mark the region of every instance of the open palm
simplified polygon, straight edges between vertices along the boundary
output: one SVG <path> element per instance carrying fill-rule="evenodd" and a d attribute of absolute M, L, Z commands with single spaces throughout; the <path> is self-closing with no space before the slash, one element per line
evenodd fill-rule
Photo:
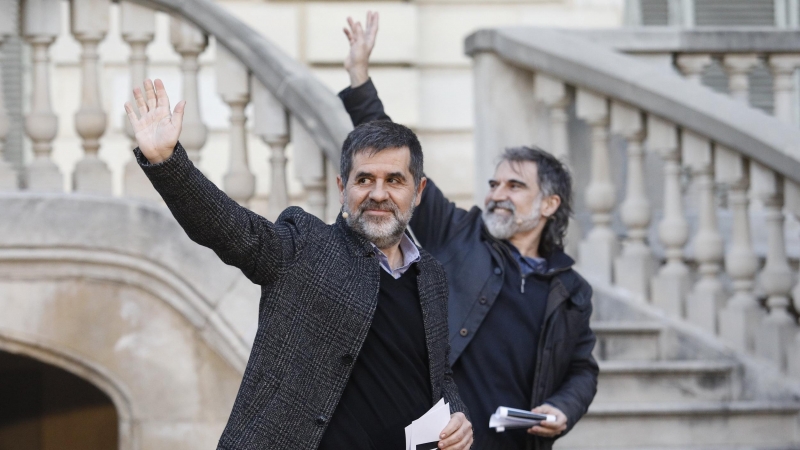
<path fill-rule="evenodd" d="M 125 102 L 125 109 L 130 122 L 133 128 L 139 148 L 150 163 L 156 164 L 168 159 L 172 154 L 181 132 L 185 101 L 178 102 L 174 110 L 170 112 L 170 103 L 162 81 L 158 79 L 153 82 L 147 78 L 144 83 L 144 96 L 139 88 L 134 88 L 134 98 L 137 104 L 139 113 L 138 117 L 129 103 Z"/>

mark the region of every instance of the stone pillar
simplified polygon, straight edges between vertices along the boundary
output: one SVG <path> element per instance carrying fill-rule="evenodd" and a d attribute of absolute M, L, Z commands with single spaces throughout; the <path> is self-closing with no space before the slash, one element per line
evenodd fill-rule
<path fill-rule="evenodd" d="M 183 98 L 186 102 L 183 124 L 180 141 L 193 163 L 199 167 L 200 161 L 200 151 L 206 142 L 208 131 L 200 116 L 200 111 L 198 89 L 198 74 L 199 68 L 198 57 L 206 49 L 209 37 L 193 25 L 177 17 L 172 16 L 170 24 L 170 34 L 171 42 L 175 50 L 182 58 L 181 67 L 183 78 Z"/>
<path fill-rule="evenodd" d="M 755 335 L 755 348 L 757 354 L 771 360 L 781 369 L 785 369 L 787 365 L 786 352 L 797 331 L 797 327 L 794 319 L 789 312 L 789 295 L 791 294 L 793 274 L 788 263 L 785 247 L 783 181 L 782 177 L 769 169 L 753 162 L 752 174 L 758 195 L 764 203 L 768 245 L 765 265 L 759 277 L 760 286 L 767 297 L 767 306 L 770 312 L 762 321 Z"/>
<path fill-rule="evenodd" d="M 491 52 L 481 52 L 473 56 L 475 115 L 475 192 L 474 197 L 476 204 L 483 205 L 488 191 L 488 180 L 493 176 L 498 157 L 506 147 L 519 145 L 535 141 L 532 124 L 536 123 L 535 114 L 535 99 L 533 93 L 533 78 L 530 72 L 510 65 Z"/>
<path fill-rule="evenodd" d="M 120 2 L 120 26 L 122 38 L 130 47 L 131 51 L 129 61 L 131 82 L 131 92 L 128 97 L 131 105 L 135 105 L 132 89 L 137 87 L 142 89 L 143 83 L 147 76 L 147 70 L 148 60 L 146 52 L 147 46 L 154 40 L 155 32 L 155 11 L 130 1 L 125 0 Z M 124 172 L 124 192 L 125 196 L 155 200 L 160 200 L 160 196 L 155 190 L 133 157 L 126 164 Z M 131 140 L 130 148 L 134 149 L 137 145 L 133 130 L 126 115 L 122 115 L 126 133 Z"/>
<path fill-rule="evenodd" d="M 776 54 L 770 56 L 768 60 L 770 70 L 773 76 L 774 114 L 777 119 L 789 124 L 794 124 L 795 116 L 795 110 L 797 102 L 797 94 L 795 90 L 795 84 L 794 75 L 797 68 L 800 67 L 800 55 L 796 54 Z"/>
<path fill-rule="evenodd" d="M 306 211 L 325 221 L 326 207 L 326 164 L 324 155 L 311 136 L 302 125 L 293 115 L 290 120 L 291 140 L 295 161 L 302 161 L 302 164 L 295 164 L 295 175 L 301 182 L 306 193 Z"/>
<path fill-rule="evenodd" d="M 217 75 L 217 90 L 223 100 L 230 108 L 231 112 L 230 119 L 231 125 L 229 133 L 229 164 L 228 171 L 224 176 L 223 183 L 226 193 L 233 199 L 241 204 L 246 205 L 255 192 L 255 178 L 249 168 L 247 150 L 247 137 L 245 109 L 250 100 L 250 78 L 247 68 L 242 65 L 236 57 L 220 45 L 217 49 L 216 67 Z"/>
<path fill-rule="evenodd" d="M 110 0 L 72 0 L 71 15 L 71 30 L 74 37 L 82 46 L 81 66 L 82 66 L 81 106 L 75 115 L 76 131 L 83 141 L 84 157 L 77 163 L 73 176 L 73 184 L 75 191 L 89 193 L 110 195 L 112 191 L 111 173 L 105 162 L 99 159 L 100 137 L 104 134 L 107 124 L 107 116 L 102 106 L 98 73 L 98 46 L 108 32 Z"/>
<path fill-rule="evenodd" d="M 608 139 L 609 110 L 607 99 L 587 90 L 578 89 L 576 97 L 577 116 L 587 122 L 592 128 L 591 179 L 586 190 L 586 203 L 592 214 L 593 227 L 579 247 L 579 259 L 583 273 L 595 280 L 611 283 L 613 279 L 612 272 L 612 262 L 619 252 L 619 244 L 616 236 L 610 226 L 615 202 L 615 189 L 611 178 Z"/>
<path fill-rule="evenodd" d="M 699 266 L 700 276 L 687 300 L 687 319 L 711 333 L 717 333 L 717 313 L 723 307 L 724 297 L 723 287 L 719 277 L 724 253 L 722 237 L 719 232 L 714 191 L 713 159 L 711 145 L 709 140 L 690 131 L 682 130 L 683 163 L 691 168 L 695 190 L 698 200 L 698 229 L 694 238 L 694 256 Z"/>
<path fill-rule="evenodd" d="M 550 152 L 571 168 L 569 145 L 568 123 L 569 119 L 568 108 L 572 101 L 566 85 L 561 81 L 543 74 L 536 74 L 534 80 L 534 92 L 536 100 L 545 104 L 549 108 L 550 126 L 550 139 L 549 146 L 546 150 Z M 566 239 L 566 253 L 575 256 L 578 252 L 578 245 L 582 234 L 579 223 L 570 217 Z"/>
<path fill-rule="evenodd" d="M 33 59 L 32 72 L 32 96 L 30 104 L 30 111 L 25 118 L 25 130 L 33 144 L 34 159 L 28 167 L 26 184 L 29 190 L 59 192 L 64 188 L 62 174 L 51 159 L 52 143 L 58 132 L 58 120 L 51 107 L 49 76 L 49 62 L 48 49 L 60 32 L 61 1 L 57 0 L 28 0 L 23 3 L 23 33 L 26 40 L 30 45 Z"/>
<path fill-rule="evenodd" d="M 630 291 L 638 300 L 645 302 L 649 297 L 649 281 L 653 273 L 652 255 L 646 239 L 651 217 L 650 208 L 645 185 L 643 143 L 646 133 L 643 114 L 639 110 L 612 100 L 611 107 L 611 131 L 624 137 L 627 142 L 627 163 L 626 196 L 620 207 L 622 220 L 627 228 L 627 236 L 623 243 L 621 255 L 614 262 L 615 284 Z"/>
<path fill-rule="evenodd" d="M 724 309 L 720 313 L 719 320 L 720 336 L 739 351 L 754 351 L 755 332 L 762 319 L 763 314 L 753 290 L 755 277 L 758 270 L 758 259 L 753 250 L 748 210 L 749 164 L 747 160 L 736 153 L 718 144 L 715 151 L 715 171 L 718 182 L 729 186 L 728 202 L 733 222 L 732 236 L 725 258 L 725 268 L 732 281 L 734 293 L 728 300 Z"/>
<path fill-rule="evenodd" d="M 710 54 L 679 54 L 676 59 L 676 64 L 681 73 L 684 75 L 687 80 L 700 84 L 702 83 L 702 75 L 707 67 L 713 62 Z"/>
<path fill-rule="evenodd" d="M 289 140 L 288 112 L 285 108 L 260 81 L 251 76 L 251 84 L 253 91 L 254 115 L 254 132 L 271 148 L 271 155 L 269 159 L 271 168 L 271 181 L 266 216 L 270 221 L 275 221 L 283 210 L 289 205 L 286 172 L 286 146 Z"/>
<path fill-rule="evenodd" d="M 683 250 L 688 241 L 689 229 L 683 206 L 681 183 L 681 159 L 677 129 L 674 124 L 654 116 L 649 116 L 647 125 L 648 131 L 647 145 L 649 150 L 658 152 L 664 162 L 664 196 L 663 217 L 658 226 L 659 238 L 665 250 L 666 261 L 652 281 L 652 303 L 671 316 L 679 319 L 685 316 L 685 301 L 690 285 L 690 272 L 684 261 Z"/>
<path fill-rule="evenodd" d="M 749 106 L 749 82 L 748 75 L 751 70 L 758 64 L 759 60 L 757 54 L 727 54 L 722 58 L 723 66 L 729 78 L 729 88 L 731 96 L 735 99 Z"/>
<path fill-rule="evenodd" d="M 0 191 L 15 191 L 18 187 L 18 182 L 17 175 L 13 167 L 10 163 L 8 157 L 5 153 L 5 143 L 10 130 L 10 120 L 5 106 L 3 90 L 3 80 L 2 65 L 0 65 Z M 0 60 L 2 60 L 2 47 L 5 40 L 13 33 L 14 27 L 9 14 L 3 14 L 0 18 Z"/>

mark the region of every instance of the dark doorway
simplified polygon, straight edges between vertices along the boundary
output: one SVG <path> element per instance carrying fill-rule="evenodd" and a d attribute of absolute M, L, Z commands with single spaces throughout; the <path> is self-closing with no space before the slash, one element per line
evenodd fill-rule
<path fill-rule="evenodd" d="M 0 450 L 116 450 L 118 446 L 117 416 L 113 403 L 105 394 L 88 382 L 68 372 L 30 358 L 0 351 Z"/>

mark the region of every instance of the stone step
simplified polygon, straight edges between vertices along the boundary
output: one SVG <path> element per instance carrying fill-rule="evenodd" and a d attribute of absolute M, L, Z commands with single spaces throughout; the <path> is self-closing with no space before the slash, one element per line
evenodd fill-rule
<path fill-rule="evenodd" d="M 626 404 L 593 404 L 586 415 L 568 435 L 558 440 L 558 448 L 562 450 L 614 449 L 713 449 L 717 450 L 746 449 L 776 449 L 800 448 L 800 438 L 798 434 L 798 416 L 800 404 L 792 403 L 743 401 L 739 402 L 708 402 L 689 405 L 656 403 Z"/>
<path fill-rule="evenodd" d="M 660 402 L 671 403 L 682 402 L 729 401 L 734 399 L 738 390 L 734 378 L 735 363 L 724 361 L 599 361 L 600 371 L 597 395 L 594 400 L 594 404 L 640 402 Z"/>
<path fill-rule="evenodd" d="M 597 343 L 594 350 L 594 355 L 597 360 L 636 360 L 655 361 L 661 359 L 662 355 L 660 341 L 662 326 L 654 323 L 641 322 L 621 322 L 604 321 L 592 323 L 591 327 L 597 336 Z"/>

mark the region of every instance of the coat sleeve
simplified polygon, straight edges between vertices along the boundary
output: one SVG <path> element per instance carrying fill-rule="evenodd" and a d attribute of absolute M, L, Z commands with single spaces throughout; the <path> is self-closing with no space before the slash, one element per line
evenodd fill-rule
<path fill-rule="evenodd" d="M 443 397 L 449 405 L 451 414 L 458 412 L 462 412 L 469 420 L 470 416 L 467 407 L 461 398 L 458 392 L 458 387 L 453 379 L 451 366 L 446 362 L 445 367 L 446 367 L 443 379 L 442 388 Z M 449 361 L 449 356 L 450 350 L 448 341 L 447 346 L 446 358 L 445 361 Z"/>
<path fill-rule="evenodd" d="M 383 105 L 377 93 L 377 91 L 371 79 L 356 88 L 347 87 L 338 94 L 351 118 L 354 127 L 364 123 L 377 120 L 384 120 L 391 121 L 391 118 L 385 113 Z"/>
<path fill-rule="evenodd" d="M 556 392 L 544 401 L 560 410 L 568 417 L 567 428 L 559 437 L 564 435 L 571 430 L 587 411 L 597 391 L 597 383 L 599 368 L 592 354 L 596 341 L 595 333 L 590 328 L 589 322 L 592 312 L 591 301 L 588 308 L 583 311 L 581 332 L 571 358 L 568 370 L 564 380 Z M 587 283 L 581 289 L 581 295 L 587 295 L 591 299 L 592 289 Z"/>
<path fill-rule="evenodd" d="M 137 161 L 178 222 L 193 241 L 211 249 L 227 264 L 237 267 L 254 283 L 262 285 L 275 281 L 284 270 L 287 262 L 302 243 L 302 234 L 299 230 L 306 218 L 299 208 L 295 214 L 283 214 L 275 224 L 239 205 L 214 185 L 192 163 L 179 142 L 171 157 L 159 164 L 150 164 L 138 147 L 134 151 Z"/>

